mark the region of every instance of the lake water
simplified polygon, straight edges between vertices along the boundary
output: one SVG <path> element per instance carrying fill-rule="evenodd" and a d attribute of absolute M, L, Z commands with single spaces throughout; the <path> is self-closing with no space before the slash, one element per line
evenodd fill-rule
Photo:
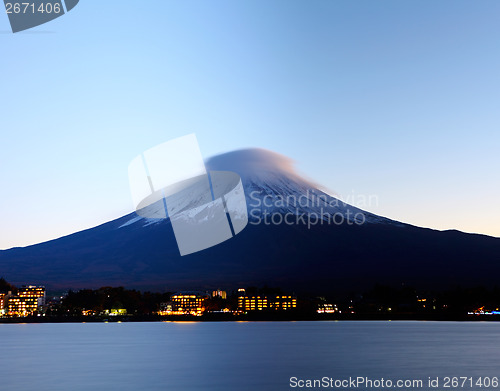
<path fill-rule="evenodd" d="M 439 390 L 445 390 L 442 379 L 446 376 L 487 377 L 500 376 L 500 323 L 409 322 L 306 322 L 136 323 L 34 324 L 0 324 L 1 352 L 0 375 L 0 391 L 42 390 L 53 391 L 105 390 L 136 391 L 173 390 L 177 391 L 202 390 L 292 390 L 289 378 L 306 379 L 320 379 L 324 377 L 339 379 L 362 376 L 372 379 L 423 379 L 426 390 L 428 378 L 440 377 Z"/>

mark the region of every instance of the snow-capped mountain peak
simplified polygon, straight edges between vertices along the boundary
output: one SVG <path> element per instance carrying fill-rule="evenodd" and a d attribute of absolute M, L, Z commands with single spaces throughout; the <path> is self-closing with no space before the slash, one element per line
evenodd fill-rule
<path fill-rule="evenodd" d="M 276 152 L 258 148 L 252 148 L 233 151 L 209 158 L 206 162 L 207 171 L 231 171 L 240 175 L 245 193 L 249 218 L 250 222 L 261 221 L 263 217 L 277 214 L 293 216 L 304 216 L 339 224 L 346 222 L 352 224 L 377 223 L 400 224 L 396 222 L 370 213 L 348 204 L 320 190 L 319 186 L 299 175 L 295 169 L 293 160 Z M 161 220 L 136 217 L 122 225 L 125 226 L 136 223 L 147 225 L 160 222 Z M 163 209 L 163 203 L 158 203 L 147 207 Z"/>
<path fill-rule="evenodd" d="M 234 151 L 212 157 L 205 162 L 208 170 L 234 171 L 241 176 L 246 196 L 250 219 L 254 220 L 265 214 L 282 214 L 309 215 L 330 220 L 335 215 L 337 223 L 341 221 L 363 223 L 397 223 L 391 220 L 377 216 L 345 203 L 321 190 L 318 185 L 300 176 L 295 169 L 293 160 L 283 155 L 264 149 L 255 148 Z"/>

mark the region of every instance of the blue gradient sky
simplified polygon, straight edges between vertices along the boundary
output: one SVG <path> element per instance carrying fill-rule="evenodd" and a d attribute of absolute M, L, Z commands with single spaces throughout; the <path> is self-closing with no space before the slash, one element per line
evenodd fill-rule
<path fill-rule="evenodd" d="M 195 132 L 205 156 L 245 147 L 264 147 L 295 158 L 299 171 L 346 198 L 353 194 L 378 195 L 378 204 L 366 208 L 376 213 L 412 224 L 440 229 L 457 229 L 500 236 L 500 152 L 500 1 L 295 1 L 215 1 L 211 0 L 139 2 L 81 0 L 79 6 L 63 17 L 25 33 L 11 34 L 6 14 L 0 14 L 1 79 L 0 114 L 1 145 L 0 166 L 0 248 L 26 245 L 54 238 L 108 221 L 132 210 L 126 170 L 131 159 L 144 150 L 175 137 Z"/>

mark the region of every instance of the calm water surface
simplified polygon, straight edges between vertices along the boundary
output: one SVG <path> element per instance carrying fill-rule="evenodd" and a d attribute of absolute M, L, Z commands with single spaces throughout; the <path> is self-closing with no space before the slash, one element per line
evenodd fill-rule
<path fill-rule="evenodd" d="M 16 324 L 0 324 L 1 351 L 0 374 L 0 391 L 44 390 L 50 391 L 109 390 L 133 391 L 166 390 L 185 391 L 196 390 L 292 390 L 289 378 L 313 379 L 325 376 L 336 378 L 366 376 L 375 379 L 425 379 L 438 376 L 500 376 L 500 323 L 382 322 L 280 322 L 174 323 L 157 323 Z"/>

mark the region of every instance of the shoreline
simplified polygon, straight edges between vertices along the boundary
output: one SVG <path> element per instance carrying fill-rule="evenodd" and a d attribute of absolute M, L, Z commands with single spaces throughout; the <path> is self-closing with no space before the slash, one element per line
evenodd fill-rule
<path fill-rule="evenodd" d="M 201 316 L 183 315 L 167 316 L 153 315 L 129 316 L 38 316 L 0 318 L 0 324 L 75 323 L 114 323 L 137 322 L 272 322 L 317 321 L 423 321 L 446 322 L 495 322 L 500 321 L 500 315 L 441 315 L 429 316 L 414 314 L 401 314 L 390 316 L 375 314 L 324 315 L 318 316 L 310 316 L 287 314 L 243 315 L 219 314 L 209 314 Z"/>

